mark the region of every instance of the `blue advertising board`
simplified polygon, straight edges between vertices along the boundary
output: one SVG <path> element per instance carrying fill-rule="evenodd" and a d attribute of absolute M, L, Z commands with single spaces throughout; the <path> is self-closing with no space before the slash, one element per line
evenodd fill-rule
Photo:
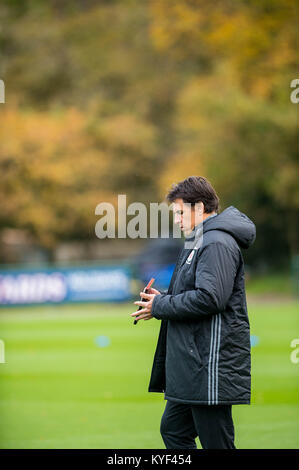
<path fill-rule="evenodd" d="M 145 285 L 151 278 L 155 278 L 155 283 L 153 286 L 154 288 L 163 290 L 167 290 L 170 283 L 171 279 L 175 266 L 175 264 L 159 265 L 151 263 L 143 263 L 139 268 L 139 276 Z"/>
<path fill-rule="evenodd" d="M 32 269 L 0 271 L 0 306 L 52 303 L 53 304 L 68 302 L 109 301 L 124 301 L 131 298 L 131 273 L 129 267 L 119 266 L 94 266 L 92 267 L 44 269 Z"/>

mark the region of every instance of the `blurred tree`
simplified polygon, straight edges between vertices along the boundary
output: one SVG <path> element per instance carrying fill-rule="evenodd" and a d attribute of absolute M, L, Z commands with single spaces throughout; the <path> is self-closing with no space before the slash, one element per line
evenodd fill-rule
<path fill-rule="evenodd" d="M 47 246 L 54 246 L 58 239 L 94 237 L 95 207 L 101 201 L 116 201 L 118 193 L 126 193 L 129 201 L 155 201 L 164 196 L 170 184 L 191 174 L 207 175 L 221 196 L 222 206 L 232 204 L 247 212 L 257 222 L 258 238 L 248 256 L 269 263 L 286 260 L 289 253 L 298 253 L 298 115 L 296 106 L 290 102 L 290 81 L 298 75 L 298 10 L 296 0 L 239 0 L 216 0 L 212 5 L 202 0 L 172 0 L 141 2 L 137 0 L 70 0 L 28 1 L 3 0 L 0 5 L 0 47 L 1 51 L 0 76 L 6 82 L 7 102 L 1 109 L 1 129 L 0 166 L 3 177 L 0 227 L 27 227 Z"/>
<path fill-rule="evenodd" d="M 299 252 L 298 235 L 299 194 L 297 181 L 299 173 L 299 147 L 295 137 L 298 132 L 298 118 L 297 109 L 289 104 L 278 107 L 259 99 L 252 99 L 227 77 L 223 68 L 221 72 L 207 78 L 191 80 L 178 97 L 176 131 L 179 150 L 169 160 L 160 177 L 160 195 L 174 181 L 178 181 L 191 174 L 205 174 L 215 186 L 221 198 L 221 206 L 235 205 L 252 216 L 260 230 L 252 255 L 252 262 L 254 257 L 264 260 L 271 257 L 281 263 L 281 257 L 286 257 L 288 252 L 287 241 L 290 253 L 294 255 Z M 269 244 L 269 236 L 278 243 Z M 269 223 L 274 233 L 269 234 Z"/>
<path fill-rule="evenodd" d="M 103 173 L 107 164 L 106 155 L 96 149 L 93 141 L 86 131 L 85 118 L 78 110 L 72 109 L 57 114 L 32 111 L 21 112 L 16 108 L 6 108 L 2 115 L 3 121 L 0 130 L 0 169 L 2 178 L 0 190 L 1 211 L 0 218 L 0 227 L 8 226 L 28 229 L 45 246 L 51 248 L 58 239 L 67 239 L 71 235 L 76 238 L 84 238 L 92 236 L 95 221 L 94 210 L 100 200 L 114 200 L 115 196 L 111 192 L 102 190 Z"/>
<path fill-rule="evenodd" d="M 179 0 L 150 0 L 152 21 L 151 32 L 154 43 L 158 49 L 170 54 L 176 60 L 198 63 L 208 62 L 210 67 L 217 66 L 220 61 L 228 61 L 232 70 L 244 90 L 253 95 L 284 100 L 290 80 L 296 76 L 298 68 L 298 58 L 299 38 L 298 31 L 299 13 L 297 0 L 240 0 L 236 3 L 229 0 L 216 0 L 212 6 L 204 0 L 187 0 L 183 3 Z"/>
<path fill-rule="evenodd" d="M 235 2 L 218 0 L 212 6 L 203 0 L 167 1 L 151 0 L 151 35 L 157 49 L 183 65 L 192 62 L 197 66 L 191 78 L 186 75 L 186 81 L 178 95 L 176 112 L 176 125 L 177 147 L 166 164 L 160 179 L 161 194 L 166 182 L 176 175 L 176 181 L 192 173 L 197 174 L 201 167 L 214 183 L 225 204 L 237 204 L 252 215 L 258 226 L 258 238 L 250 255 L 263 262 L 280 262 L 290 254 L 294 255 L 299 252 L 298 241 L 298 217 L 299 213 L 298 196 L 298 139 L 294 138 L 298 130 L 298 111 L 290 101 L 290 81 L 297 76 L 299 39 L 298 28 L 298 6 L 296 0 L 276 0 L 272 2 L 252 0 Z M 184 168 L 184 161 L 189 164 L 181 173 L 179 167 Z M 198 157 L 192 162 L 192 154 Z M 179 157 L 183 161 L 177 165 Z"/>

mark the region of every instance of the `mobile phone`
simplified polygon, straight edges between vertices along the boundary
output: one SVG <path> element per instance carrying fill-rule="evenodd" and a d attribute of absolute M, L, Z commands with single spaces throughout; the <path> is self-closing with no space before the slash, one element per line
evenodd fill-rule
<path fill-rule="evenodd" d="M 152 278 L 149 282 L 145 287 L 143 290 L 144 293 L 148 293 L 149 290 L 153 283 L 154 283 L 155 279 L 156 278 Z M 134 321 L 134 325 L 135 325 L 139 322 L 138 321 L 136 318 Z M 140 310 L 144 307 L 139 306 L 138 310 Z M 144 299 L 140 298 L 141 301 L 144 301 Z"/>

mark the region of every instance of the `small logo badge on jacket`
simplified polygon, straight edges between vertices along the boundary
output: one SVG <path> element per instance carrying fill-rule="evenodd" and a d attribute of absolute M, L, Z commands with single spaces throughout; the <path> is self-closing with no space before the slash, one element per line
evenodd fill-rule
<path fill-rule="evenodd" d="M 188 257 L 186 261 L 186 264 L 191 264 L 191 262 L 193 258 L 195 250 L 193 249 Z"/>

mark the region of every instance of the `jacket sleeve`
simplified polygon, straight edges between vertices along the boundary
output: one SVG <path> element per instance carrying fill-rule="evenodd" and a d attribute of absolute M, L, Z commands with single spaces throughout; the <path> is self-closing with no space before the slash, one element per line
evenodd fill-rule
<path fill-rule="evenodd" d="M 220 242 L 215 242 L 204 247 L 197 262 L 195 276 L 195 289 L 174 295 L 157 295 L 154 299 L 152 307 L 152 316 L 158 319 L 169 320 L 198 320 L 208 315 L 220 313 L 224 310 L 232 293 L 236 274 L 239 263 L 239 251 L 235 253 Z"/>

